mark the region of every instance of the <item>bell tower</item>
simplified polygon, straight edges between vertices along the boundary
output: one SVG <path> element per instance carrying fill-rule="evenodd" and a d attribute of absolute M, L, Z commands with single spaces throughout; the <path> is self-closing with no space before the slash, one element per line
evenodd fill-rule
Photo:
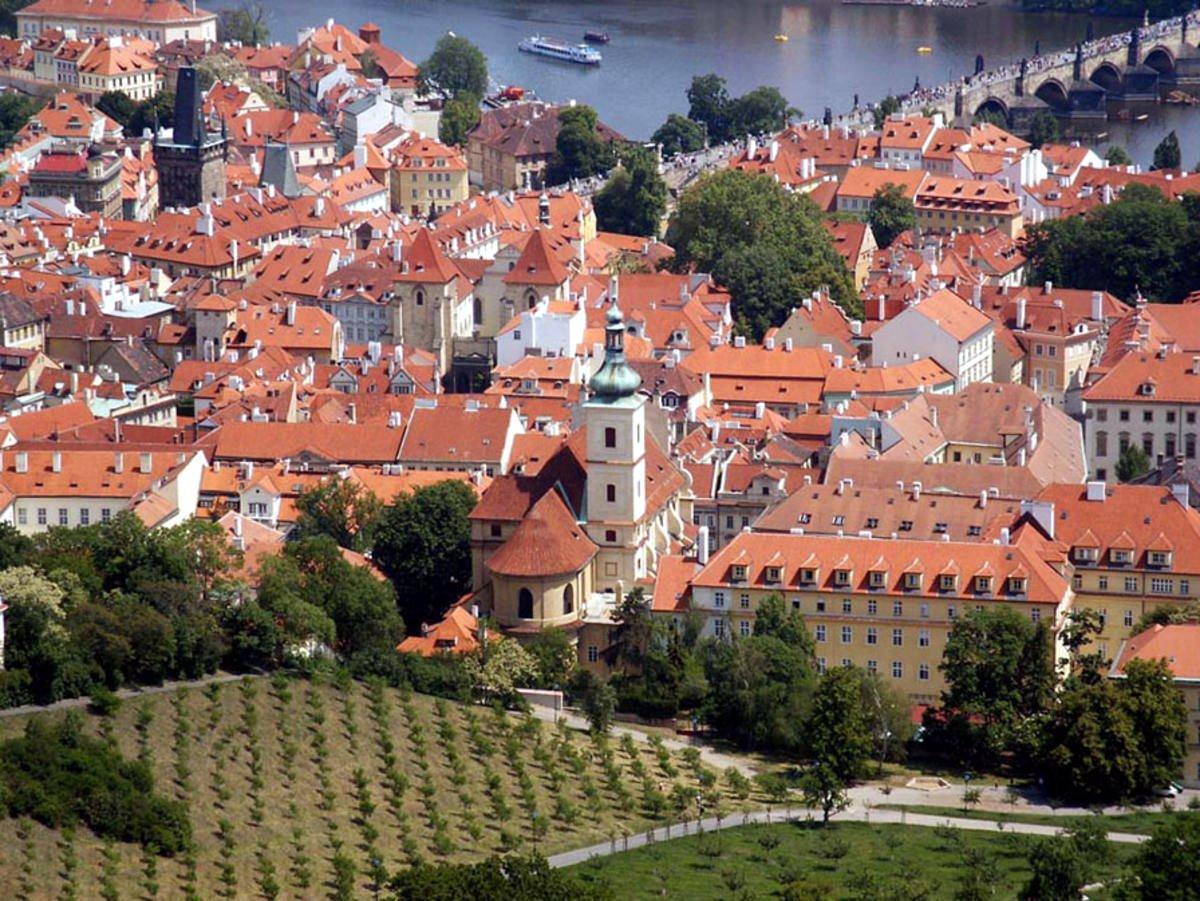
<path fill-rule="evenodd" d="M 646 398 L 638 393 L 642 378 L 626 363 L 624 347 L 625 326 L 618 304 L 614 282 L 612 302 L 606 314 L 605 361 L 590 382 L 591 397 L 584 406 L 586 433 L 587 489 L 586 526 L 589 536 L 600 548 L 600 567 L 596 580 L 597 587 L 609 586 L 622 579 L 627 584 L 644 574 L 637 562 L 638 527 L 646 512 L 645 415 Z"/>

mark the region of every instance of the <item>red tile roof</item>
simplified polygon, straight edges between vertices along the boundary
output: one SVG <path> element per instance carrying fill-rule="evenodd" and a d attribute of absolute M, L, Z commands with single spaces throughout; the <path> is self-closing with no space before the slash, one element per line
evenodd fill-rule
<path fill-rule="evenodd" d="M 492 573 L 512 577 L 533 577 L 565 575 L 579 571 L 594 557 L 598 549 L 575 518 L 568 510 L 557 491 L 547 491 L 531 508 L 512 535 L 487 561 L 486 565 Z"/>

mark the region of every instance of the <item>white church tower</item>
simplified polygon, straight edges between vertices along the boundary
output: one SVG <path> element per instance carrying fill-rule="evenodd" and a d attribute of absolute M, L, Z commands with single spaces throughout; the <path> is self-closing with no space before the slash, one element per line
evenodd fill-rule
<path fill-rule="evenodd" d="M 642 379 L 626 362 L 624 347 L 625 327 L 618 304 L 614 282 L 613 301 L 606 314 L 605 361 L 589 383 L 592 394 L 585 406 L 587 485 L 585 518 L 588 535 L 598 546 L 594 583 L 597 590 L 613 587 L 620 581 L 628 591 L 636 579 L 647 575 L 647 565 L 640 538 L 646 511 L 646 460 L 645 397 L 638 392 Z"/>

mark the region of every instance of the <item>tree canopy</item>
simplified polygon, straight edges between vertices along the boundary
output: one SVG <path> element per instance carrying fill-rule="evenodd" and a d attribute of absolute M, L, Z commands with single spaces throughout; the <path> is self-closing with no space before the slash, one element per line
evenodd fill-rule
<path fill-rule="evenodd" d="M 418 82 L 422 92 L 439 94 L 447 98 L 457 98 L 468 95 L 480 98 L 486 95 L 488 90 L 488 71 L 487 58 L 479 48 L 466 38 L 448 33 L 439 39 L 432 54 L 418 66 Z"/>
<path fill-rule="evenodd" d="M 606 231 L 647 237 L 657 235 L 667 206 L 667 186 L 658 171 L 657 158 L 648 148 L 630 147 L 622 155 L 620 165 L 611 172 L 605 185 L 593 200 L 599 229 Z"/>
<path fill-rule="evenodd" d="M 1188 194 L 1179 202 L 1170 201 L 1155 187 L 1130 183 L 1113 203 L 1098 206 L 1085 214 L 1037 223 L 1028 229 L 1022 245 L 1030 261 L 1030 283 L 1050 281 L 1064 287 L 1107 291 L 1122 299 L 1132 299 L 1139 290 L 1150 300 L 1173 302 L 1182 299 L 1200 283 L 1200 195 Z"/>
<path fill-rule="evenodd" d="M 674 113 L 670 113 L 663 125 L 658 128 L 651 137 L 651 141 L 661 146 L 664 158 L 670 158 L 682 153 L 691 153 L 701 150 L 704 145 L 704 130 L 699 123 L 687 117 Z"/>
<path fill-rule="evenodd" d="M 611 141 L 602 136 L 598 130 L 599 121 L 595 109 L 587 105 L 578 105 L 560 110 L 558 114 L 560 125 L 556 140 L 556 151 L 548 167 L 547 181 L 553 184 L 561 184 L 573 179 L 591 177 L 608 171 L 616 162 L 616 149 Z"/>
<path fill-rule="evenodd" d="M 17 132 L 24 127 L 31 117 L 43 107 L 44 101 L 26 95 L 15 91 L 0 94 L 0 147 L 6 147 L 11 144 Z"/>
<path fill-rule="evenodd" d="M 445 101 L 439 121 L 439 139 L 444 145 L 465 146 L 470 131 L 481 119 L 481 97 L 466 91 Z"/>
<path fill-rule="evenodd" d="M 493 857 L 476 864 L 419 864 L 399 871 L 391 880 L 390 887 L 394 901 L 457 901 L 468 898 L 478 901 L 607 901 L 613 897 L 610 890 L 602 884 L 582 881 L 568 871 L 552 869 L 543 857 L 509 855 L 504 857 Z"/>
<path fill-rule="evenodd" d="M 861 312 L 858 297 L 843 260 L 821 222 L 821 212 L 808 198 L 790 193 L 769 178 L 734 170 L 725 170 L 704 176 L 684 192 L 668 227 L 667 242 L 676 249 L 672 267 L 679 273 L 693 268 L 710 273 L 731 291 L 738 328 L 744 333 L 759 338 L 769 327 L 781 325 L 799 298 L 827 286 L 833 298 L 853 316 Z"/>
<path fill-rule="evenodd" d="M 1051 111 L 1043 109 L 1034 114 L 1031 120 L 1028 138 L 1031 145 L 1036 148 L 1059 141 L 1061 137 L 1061 128 L 1057 118 Z"/>
<path fill-rule="evenodd" d="M 867 219 L 878 246 L 885 249 L 889 247 L 900 234 L 916 226 L 916 212 L 914 202 L 905 195 L 902 187 L 893 183 L 884 184 L 875 192 Z"/>
<path fill-rule="evenodd" d="M 1157 170 L 1163 169 L 1176 170 L 1181 168 L 1181 150 L 1176 132 L 1172 129 L 1156 147 L 1153 154 L 1152 169 Z"/>
<path fill-rule="evenodd" d="M 269 10 L 267 6 L 253 0 L 242 0 L 237 5 L 223 9 L 218 14 L 218 39 L 224 42 L 237 42 L 246 46 L 257 47 L 267 43 L 271 34 L 268 26 Z"/>
<path fill-rule="evenodd" d="M 460 481 L 448 480 L 416 489 L 412 494 L 402 495 L 384 509 L 375 531 L 373 560 L 392 581 L 396 589 L 400 611 L 411 633 L 419 630 L 421 624 L 440 620 L 448 607 L 471 587 L 470 524 L 468 517 L 477 500 L 473 487 Z"/>
<path fill-rule="evenodd" d="M 1200 813 L 1181 812 L 1169 822 L 1155 829 L 1151 837 L 1139 850 L 1131 867 L 1133 878 L 1127 888 L 1130 897 L 1147 901 L 1195 901 L 1200 880 Z"/>
<path fill-rule="evenodd" d="M 777 87 L 760 86 L 739 97 L 730 97 L 725 80 L 714 73 L 694 76 L 686 94 L 689 104 L 688 119 L 707 129 L 708 140 L 714 144 L 725 143 L 745 135 L 775 132 L 785 127 L 789 119 L 800 115 L 800 111 L 790 106 Z"/>
<path fill-rule="evenodd" d="M 341 546 L 356 551 L 363 551 L 372 545 L 373 532 L 382 510 L 382 503 L 370 490 L 351 480 L 335 477 L 325 481 L 318 486 L 302 492 L 297 498 L 296 505 L 300 514 L 297 520 L 294 537 L 328 536 Z"/>

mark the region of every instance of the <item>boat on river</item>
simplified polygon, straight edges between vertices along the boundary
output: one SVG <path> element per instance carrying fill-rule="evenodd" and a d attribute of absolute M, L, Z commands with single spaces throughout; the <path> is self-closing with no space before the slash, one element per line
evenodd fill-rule
<path fill-rule="evenodd" d="M 584 40 L 589 43 L 602 44 L 606 44 L 610 42 L 610 36 L 607 32 L 598 30 L 589 30 L 584 32 Z"/>
<path fill-rule="evenodd" d="M 572 45 L 553 39 L 535 35 L 522 40 L 517 46 L 521 51 L 565 62 L 583 65 L 599 65 L 602 61 L 602 55 L 595 49 L 585 44 Z"/>

